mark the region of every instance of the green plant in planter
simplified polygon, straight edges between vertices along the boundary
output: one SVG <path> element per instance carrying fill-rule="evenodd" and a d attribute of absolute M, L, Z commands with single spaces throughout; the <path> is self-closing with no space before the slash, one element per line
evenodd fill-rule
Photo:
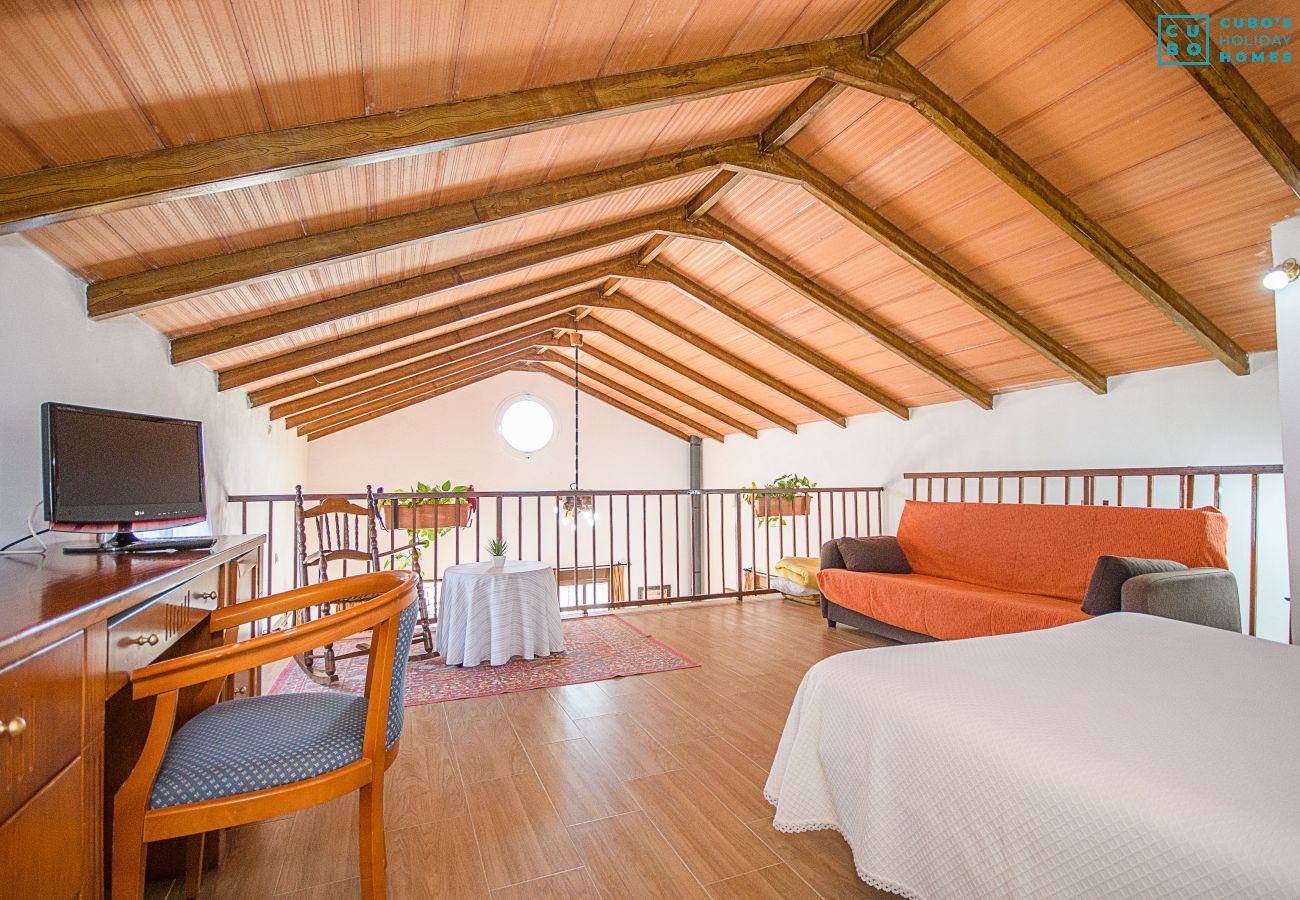
<path fill-rule="evenodd" d="M 471 518 L 476 511 L 478 498 L 431 497 L 413 498 L 380 499 L 382 504 L 393 504 L 402 507 L 463 503 L 469 506 Z M 423 482 L 418 482 L 406 493 L 465 493 L 474 491 L 473 485 L 455 485 L 449 480 L 441 484 L 430 485 Z M 412 543 L 422 550 L 427 549 L 434 540 L 455 530 L 451 525 L 444 527 L 415 529 L 411 531 Z M 411 554 L 407 553 L 393 556 L 389 564 L 390 568 L 408 566 L 411 561 Z M 384 489 L 380 488 L 379 493 L 382 497 Z"/>
<path fill-rule="evenodd" d="M 790 473 L 781 475 L 761 488 L 755 483 L 751 483 L 752 493 L 745 493 L 740 496 L 743 501 L 753 506 L 760 497 L 770 501 L 788 500 L 792 502 L 817 485 L 806 476 Z M 783 516 L 758 516 L 755 521 L 762 526 L 776 525 L 783 526 L 787 523 Z"/>
<path fill-rule="evenodd" d="M 486 547 L 489 555 L 493 557 L 503 557 L 507 554 L 509 545 L 506 541 L 499 538 L 490 540 Z"/>

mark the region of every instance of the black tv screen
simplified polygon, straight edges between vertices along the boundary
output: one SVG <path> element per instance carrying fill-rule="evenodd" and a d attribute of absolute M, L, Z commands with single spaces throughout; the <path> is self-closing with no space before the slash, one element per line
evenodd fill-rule
<path fill-rule="evenodd" d="M 202 430 L 201 422 L 46 402 L 42 407 L 42 429 L 46 517 L 55 530 L 99 530 L 165 528 L 200 521 L 206 517 Z"/>

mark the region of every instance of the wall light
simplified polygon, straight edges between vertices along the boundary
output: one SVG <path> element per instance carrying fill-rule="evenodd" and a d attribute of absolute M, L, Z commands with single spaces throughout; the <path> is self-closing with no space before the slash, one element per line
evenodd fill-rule
<path fill-rule="evenodd" d="M 1289 258 L 1272 269 L 1264 275 L 1262 281 L 1265 288 L 1271 291 L 1280 291 L 1293 281 L 1300 277 L 1300 265 L 1295 258 Z"/>

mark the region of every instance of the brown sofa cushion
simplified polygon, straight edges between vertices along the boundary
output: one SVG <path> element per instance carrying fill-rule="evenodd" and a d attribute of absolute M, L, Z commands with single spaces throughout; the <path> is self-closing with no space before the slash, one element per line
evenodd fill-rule
<path fill-rule="evenodd" d="M 912 570 L 904 553 L 896 538 L 892 536 L 876 536 L 874 537 L 847 537 L 838 539 L 836 543 L 846 569 L 855 572 L 868 572 L 892 574 L 910 574 Z"/>
<path fill-rule="evenodd" d="M 1186 565 L 1174 561 L 1103 555 L 1097 559 L 1081 608 L 1084 613 L 1096 616 L 1121 610 L 1123 585 L 1128 579 L 1139 575 L 1188 569 Z"/>

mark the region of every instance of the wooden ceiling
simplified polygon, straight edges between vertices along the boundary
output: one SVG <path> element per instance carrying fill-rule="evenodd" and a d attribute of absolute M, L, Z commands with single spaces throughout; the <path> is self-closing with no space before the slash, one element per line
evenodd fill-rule
<path fill-rule="evenodd" d="M 476 0 L 461 4 L 397 0 L 27 0 L 0 13 L 0 229 L 21 232 L 87 281 L 91 316 L 137 315 L 171 338 L 174 362 L 197 360 L 312 439 L 514 368 L 567 378 L 556 345 L 584 344 L 582 386 L 680 437 L 743 434 L 958 400 L 990 407 L 998 393 L 1069 380 L 1101 393 L 1110 375 L 1213 359 L 1241 374 L 1246 353 L 1274 348 L 1272 297 L 1258 283 L 1268 260 L 1269 225 L 1300 209 L 1300 63 L 1157 67 L 1151 23 L 1178 0 L 866 0 L 773 0 L 743 5 L 694 0 Z M 1264 0 L 1189 2 L 1192 13 L 1268 15 Z"/>

